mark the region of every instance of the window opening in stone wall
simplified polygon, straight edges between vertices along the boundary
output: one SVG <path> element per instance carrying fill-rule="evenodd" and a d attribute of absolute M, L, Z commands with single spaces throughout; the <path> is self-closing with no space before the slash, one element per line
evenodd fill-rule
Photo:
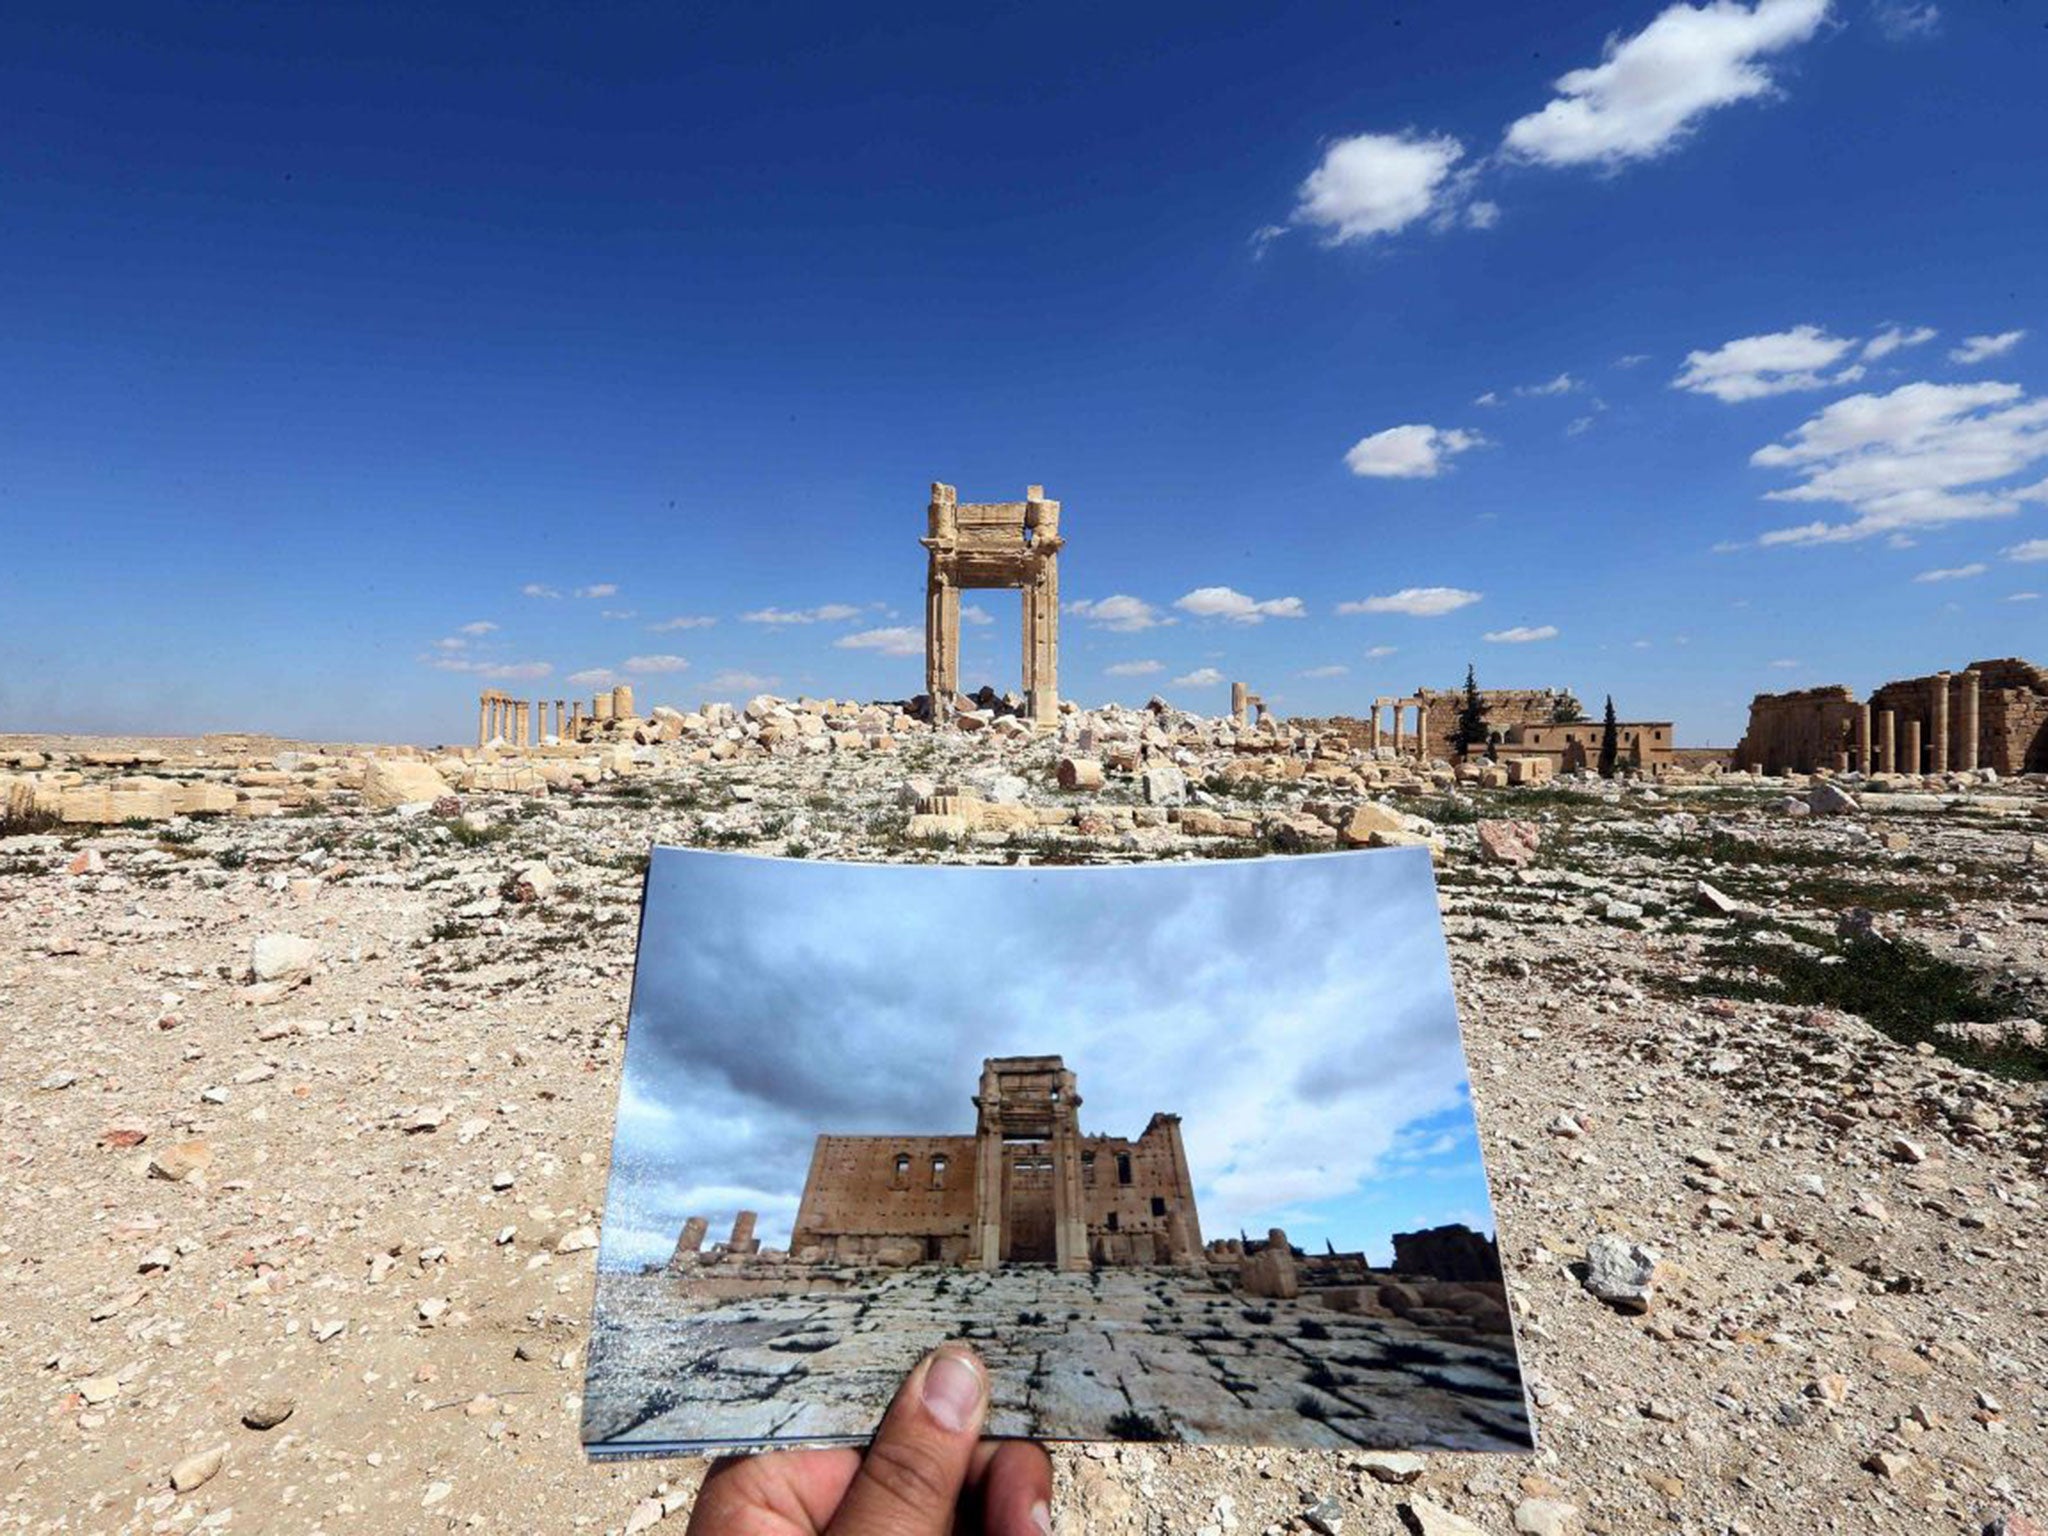
<path fill-rule="evenodd" d="M 1133 1182 L 1131 1161 L 1128 1154 L 1119 1154 L 1117 1158 L 1119 1184 L 1128 1186 Z"/>
<path fill-rule="evenodd" d="M 1164 1217 L 1168 1211 L 1164 1197 L 1153 1196 L 1150 1201 L 1153 1217 Z"/>
<path fill-rule="evenodd" d="M 945 1155 L 933 1155 L 931 1162 L 931 1189 L 942 1190 L 946 1187 L 946 1176 L 949 1162 Z"/>
<path fill-rule="evenodd" d="M 902 1189 L 907 1187 L 909 1170 L 911 1165 L 911 1159 L 908 1154 L 898 1154 L 895 1160 L 894 1188 Z"/>

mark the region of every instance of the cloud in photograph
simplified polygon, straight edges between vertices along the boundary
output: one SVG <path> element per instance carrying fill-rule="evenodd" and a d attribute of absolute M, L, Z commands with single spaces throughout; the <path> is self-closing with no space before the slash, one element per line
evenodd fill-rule
<path fill-rule="evenodd" d="M 1831 377 L 1825 373 L 1858 347 L 1856 339 L 1833 336 L 1813 325 L 1798 325 L 1788 330 L 1739 338 L 1714 349 L 1689 352 L 1683 370 L 1672 380 L 1672 387 L 1734 403 L 1790 392 L 1822 388 L 1831 383 L 1853 382 L 1855 375 L 1846 370 Z"/>
<path fill-rule="evenodd" d="M 1116 677 L 1136 677 L 1153 675 L 1164 670 L 1163 663 L 1152 659 L 1138 659 L 1112 663 L 1104 668 L 1105 675 Z"/>
<path fill-rule="evenodd" d="M 1536 626 L 1516 626 L 1501 630 L 1485 632 L 1482 639 L 1490 643 L 1520 644 L 1538 642 L 1556 637 L 1559 631 L 1555 625 L 1545 624 Z"/>
<path fill-rule="evenodd" d="M 663 633 L 689 630 L 714 626 L 718 621 L 714 616 L 704 615 L 678 615 L 647 626 L 649 633 Z"/>
<path fill-rule="evenodd" d="M 1424 850 L 1134 869 L 1005 871 L 794 862 L 662 849 L 649 870 L 601 1257 L 612 1268 L 665 1260 L 686 1218 L 703 1214 L 718 1233 L 741 1206 L 761 1212 L 758 1234 L 770 1247 L 785 1243 L 818 1134 L 971 1133 L 981 1060 L 996 1055 L 1061 1054 L 1083 1089 L 1083 1130 L 1135 1137 L 1155 1111 L 1178 1113 L 1206 1233 L 1262 1232 L 1283 1214 L 1296 1241 L 1385 1254 L 1391 1229 L 1430 1224 L 1412 1204 L 1389 1216 L 1388 1201 L 1426 1189 L 1429 1209 L 1469 1211 L 1491 1228 L 1428 859 Z M 973 967 L 929 964 L 928 935 L 942 928 Z"/>
<path fill-rule="evenodd" d="M 1171 679 L 1174 685 L 1180 687 L 1207 687 L 1220 685 L 1226 680 L 1224 674 L 1215 667 L 1203 667 Z"/>
<path fill-rule="evenodd" d="M 1918 583 L 1933 583 L 1972 578 L 1986 573 L 1989 568 L 1985 563 L 1971 563 L 1962 566 L 1927 570 L 1916 575 L 1913 580 Z"/>

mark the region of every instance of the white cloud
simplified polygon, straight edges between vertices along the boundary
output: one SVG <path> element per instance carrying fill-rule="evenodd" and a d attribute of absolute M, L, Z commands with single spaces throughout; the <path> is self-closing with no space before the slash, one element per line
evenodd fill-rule
<path fill-rule="evenodd" d="M 466 649 L 469 643 L 468 639 L 458 636 L 439 638 L 434 643 L 435 647 L 443 651 L 454 652 Z"/>
<path fill-rule="evenodd" d="M 1989 568 L 1986 564 L 1979 562 L 1952 568 L 1932 569 L 1918 574 L 1912 579 L 1919 583 L 1930 583 L 1966 579 L 1984 574 Z"/>
<path fill-rule="evenodd" d="M 1076 600 L 1063 605 L 1063 612 L 1084 620 L 1094 626 L 1120 632 L 1135 632 L 1173 621 L 1139 598 L 1125 594 L 1116 594 L 1099 600 Z"/>
<path fill-rule="evenodd" d="M 568 675 L 565 682 L 581 687 L 610 687 L 616 680 L 617 674 L 610 668 L 596 667 L 581 670 Z"/>
<path fill-rule="evenodd" d="M 1266 600 L 1256 600 L 1227 586 L 1196 588 L 1175 601 L 1174 607 L 1198 617 L 1217 618 L 1244 624 L 1259 624 L 1267 618 L 1292 619 L 1306 617 L 1306 612 L 1299 598 L 1291 596 Z"/>
<path fill-rule="evenodd" d="M 1970 365 L 2001 356 L 2014 349 L 2027 334 L 2026 329 L 2016 329 L 2002 333 L 1967 336 L 1961 345 L 1951 350 L 1948 357 L 1956 363 Z"/>
<path fill-rule="evenodd" d="M 574 597 L 585 599 L 605 598 L 617 595 L 618 587 L 616 583 L 604 582 L 579 587 L 574 590 Z"/>
<path fill-rule="evenodd" d="M 1478 406 L 1484 406 L 1489 407 L 1500 404 L 1499 396 L 1495 391 L 1489 390 L 1474 399 L 1473 403 Z"/>
<path fill-rule="evenodd" d="M 842 636 L 833 642 L 837 648 L 871 650 L 887 656 L 901 656 L 922 655 L 924 648 L 924 636 L 920 630 L 905 626 L 870 629 Z"/>
<path fill-rule="evenodd" d="M 960 618 L 963 623 L 975 626 L 986 626 L 994 623 L 993 616 L 977 605 L 967 604 L 960 608 Z"/>
<path fill-rule="evenodd" d="M 1732 403 L 1799 390 L 1820 388 L 1832 382 L 1848 382 L 1847 378 L 1829 379 L 1820 371 L 1833 366 L 1857 345 L 1854 339 L 1836 338 L 1811 325 L 1799 325 L 1787 331 L 1739 338 L 1711 351 L 1693 351 L 1687 355 L 1685 368 L 1672 380 L 1673 387 L 1707 395 Z"/>
<path fill-rule="evenodd" d="M 1573 379 L 1569 372 L 1563 372 L 1554 378 L 1541 384 L 1518 386 L 1513 390 L 1517 396 L 1528 397 L 1553 396 L 1571 392 L 1581 387 L 1579 381 Z"/>
<path fill-rule="evenodd" d="M 1368 659 L 1379 659 L 1396 654 L 1398 648 L 1390 645 L 1378 645 L 1368 649 L 1365 654 Z"/>
<path fill-rule="evenodd" d="M 1870 13 L 1879 30 L 1889 41 L 1900 42 L 1933 35 L 1939 30 L 1941 14 L 1938 6 L 1929 0 L 1872 0 Z"/>
<path fill-rule="evenodd" d="M 2021 591 L 2009 595 L 2002 601 L 2014 603 L 2040 600 L 2041 593 L 2030 591 Z"/>
<path fill-rule="evenodd" d="M 1773 669 L 1795 669 L 1804 664 L 1800 660 L 1788 658 L 1773 659 L 1766 664 Z"/>
<path fill-rule="evenodd" d="M 1484 230 L 1493 228 L 1498 221 L 1500 214 L 1499 206 L 1494 202 L 1486 200 L 1478 200 L 1471 203 L 1464 211 L 1464 220 L 1468 227 Z"/>
<path fill-rule="evenodd" d="M 1650 359 L 1650 354 L 1627 354 L 1617 358 L 1615 366 L 1623 368 L 1633 368 Z"/>
<path fill-rule="evenodd" d="M 1790 469 L 1803 483 L 1769 493 L 1772 501 L 1836 503 L 1855 514 L 1849 522 L 1820 521 L 1765 532 L 1761 545 L 1844 542 L 1960 521 L 2012 515 L 2027 501 L 2048 501 L 2048 480 L 2025 488 L 1998 485 L 2048 458 L 2048 398 L 2026 399 L 2018 386 L 2004 383 L 1938 384 L 1912 383 L 1882 395 L 1859 394 L 1831 403 L 1783 442 L 1759 448 L 1750 461 L 1760 467 Z"/>
<path fill-rule="evenodd" d="M 1433 478 L 1444 468 L 1451 457 L 1475 447 L 1485 446 L 1487 441 L 1481 434 L 1460 429 L 1442 429 L 1426 424 L 1407 424 L 1383 430 L 1359 440 L 1345 453 L 1345 463 L 1355 476 L 1377 478 Z"/>
<path fill-rule="evenodd" d="M 668 654 L 630 656 L 621 665 L 621 671 L 632 674 L 666 674 L 679 672 L 688 668 L 690 664 L 683 656 Z"/>
<path fill-rule="evenodd" d="M 823 622 L 838 622 L 858 617 L 861 611 L 858 606 L 840 603 L 830 603 L 809 609 L 787 610 L 769 607 L 740 614 L 741 622 L 775 625 L 809 624 Z"/>
<path fill-rule="evenodd" d="M 2030 562 L 2048 560 L 2048 538 L 2037 538 L 2022 542 L 2006 548 L 2002 552 L 2006 559 L 2018 562 Z"/>
<path fill-rule="evenodd" d="M 778 676 L 760 674 L 744 670 L 725 670 L 714 675 L 707 683 L 706 687 L 714 693 L 755 694 L 768 690 L 779 684 Z"/>
<path fill-rule="evenodd" d="M 555 599 L 561 596 L 558 590 L 540 583 L 526 583 L 521 589 L 521 595 L 533 598 Z"/>
<path fill-rule="evenodd" d="M 1181 676 L 1175 677 L 1172 681 L 1175 686 L 1186 687 L 1204 687 L 1218 685 L 1225 681 L 1224 673 L 1213 667 L 1203 667 Z"/>
<path fill-rule="evenodd" d="M 1534 642 L 1554 638 L 1559 632 L 1556 626 L 1547 624 L 1539 626 L 1516 626 L 1503 630 L 1486 632 L 1482 638 L 1488 642 L 1517 644 Z"/>
<path fill-rule="evenodd" d="M 1559 95 L 1540 110 L 1509 125 L 1504 142 L 1510 156 L 1554 167 L 1594 164 L 1612 168 L 1674 149 L 1707 112 L 1771 92 L 1774 82 L 1759 60 L 1808 40 L 1826 17 L 1830 0 L 1760 0 L 1752 7 L 1715 0 L 1707 5 L 1671 5 L 1633 37 L 1609 36 L 1599 65 L 1570 71 L 1554 83 Z"/>
<path fill-rule="evenodd" d="M 459 632 L 464 635 L 479 637 L 496 631 L 499 627 L 496 623 L 489 621 L 474 621 L 459 627 Z"/>
<path fill-rule="evenodd" d="M 696 629 L 715 625 L 718 621 L 714 616 L 702 615 L 684 615 L 673 617 L 647 626 L 649 633 L 660 633 Z"/>
<path fill-rule="evenodd" d="M 1291 223 L 1321 228 L 1326 244 L 1342 244 L 1394 233 L 1434 212 L 1440 197 L 1456 192 L 1451 169 L 1465 152 L 1455 137 L 1365 133 L 1331 143 L 1320 164 L 1301 185 Z"/>
<path fill-rule="evenodd" d="M 554 670 L 552 664 L 542 661 L 492 663 L 448 655 L 425 658 L 436 669 L 470 674 L 490 680 L 507 681 L 534 680 L 551 676 Z"/>
<path fill-rule="evenodd" d="M 1482 593 L 1447 586 L 1408 587 L 1390 594 L 1372 596 L 1362 600 L 1339 603 L 1336 611 L 1341 615 L 1368 613 L 1396 613 L 1416 617 L 1438 617 L 1479 601 Z"/>
<path fill-rule="evenodd" d="M 602 619 L 623 621 L 637 617 L 637 610 L 626 609 L 620 610 L 606 609 L 601 611 L 600 615 Z"/>
<path fill-rule="evenodd" d="M 1317 679 L 1335 678 L 1348 675 L 1350 668 L 1342 664 L 1329 664 L 1303 670 L 1299 675 L 1304 678 Z"/>
<path fill-rule="evenodd" d="M 1595 424 L 1597 418 L 1593 415 L 1586 415 L 1572 419 L 1565 429 L 1565 435 L 1573 437 L 1583 434 Z"/>
<path fill-rule="evenodd" d="M 1156 660 L 1142 659 L 1114 663 L 1104 668 L 1106 675 L 1118 677 L 1135 677 L 1155 674 L 1163 670 L 1163 664 Z"/>
<path fill-rule="evenodd" d="M 1891 324 L 1881 331 L 1864 345 L 1861 356 L 1864 361 L 1877 361 L 1902 348 L 1920 345 L 1934 338 L 1938 332 L 1933 328 L 1924 326 L 1910 329 Z"/>

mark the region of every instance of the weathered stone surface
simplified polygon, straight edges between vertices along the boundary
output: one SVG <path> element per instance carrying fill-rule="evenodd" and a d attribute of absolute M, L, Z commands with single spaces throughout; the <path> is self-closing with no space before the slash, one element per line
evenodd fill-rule
<path fill-rule="evenodd" d="M 1587 1271 L 1582 1285 L 1590 1294 L 1623 1312 L 1647 1312 L 1654 1299 L 1654 1286 L 1659 1260 L 1654 1251 L 1629 1238 L 1614 1234 L 1600 1234 L 1588 1243 L 1586 1253 Z"/>
<path fill-rule="evenodd" d="M 434 801 L 450 793 L 450 785 L 431 764 L 423 761 L 394 758 L 373 758 L 365 765 L 361 791 L 364 807 L 374 810 L 391 809 L 401 805 Z"/>
<path fill-rule="evenodd" d="M 1535 823 L 1521 820 L 1483 820 L 1476 826 L 1481 858 L 1487 862 L 1518 867 L 1533 863 L 1541 841 L 1541 830 Z"/>
<path fill-rule="evenodd" d="M 319 961 L 321 948 L 316 941 L 287 933 L 264 933 L 253 940 L 250 953 L 250 974 L 256 982 L 287 981 L 307 976 Z"/>

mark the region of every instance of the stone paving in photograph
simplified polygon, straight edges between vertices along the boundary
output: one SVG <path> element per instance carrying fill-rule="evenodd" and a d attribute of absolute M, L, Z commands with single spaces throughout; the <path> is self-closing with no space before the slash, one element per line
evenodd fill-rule
<path fill-rule="evenodd" d="M 865 1441 L 902 1376 L 924 1351 L 950 1338 L 973 1338 L 994 1377 L 993 1434 L 1412 1450 L 1527 1450 L 1531 1431 L 1508 1337 L 1447 1338 L 1399 1318 L 1339 1313 L 1310 1295 L 1290 1300 L 1244 1297 L 1184 1271 L 1010 1269 L 987 1273 L 930 1265 L 900 1272 L 842 1271 L 847 1289 L 742 1296 L 692 1296 L 691 1282 L 660 1274 L 600 1274 L 585 1436 L 625 1451 L 665 1444 L 832 1438 Z"/>

